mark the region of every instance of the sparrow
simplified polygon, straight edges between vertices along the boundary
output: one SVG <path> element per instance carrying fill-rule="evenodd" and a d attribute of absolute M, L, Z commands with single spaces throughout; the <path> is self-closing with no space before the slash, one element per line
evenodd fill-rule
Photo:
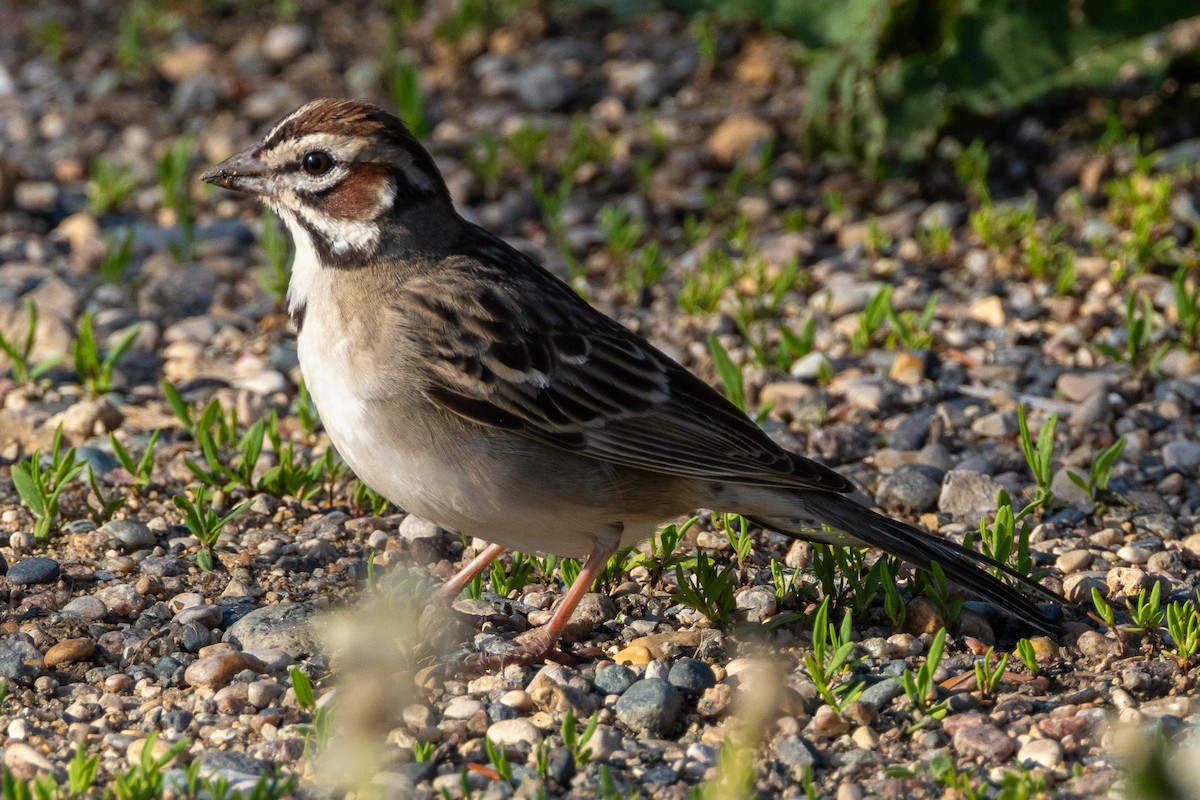
<path fill-rule="evenodd" d="M 588 303 L 534 260 L 458 214 L 436 163 L 398 117 L 372 104 L 343 99 L 318 99 L 289 114 L 257 143 L 206 171 L 201 180 L 258 197 L 283 220 L 296 246 L 286 305 L 296 329 L 301 372 L 334 446 L 361 480 L 408 513 L 491 543 L 443 587 L 452 597 L 505 549 L 588 558 L 541 633 L 502 663 L 535 663 L 555 654 L 556 643 L 578 602 L 619 547 L 648 539 L 660 523 L 703 508 L 731 511 L 784 536 L 836 545 L 878 548 L 927 571 L 936 562 L 947 577 L 1036 629 L 1056 634 L 1060 627 L 1031 598 L 1065 603 L 1061 597 L 1005 564 L 869 509 L 847 497 L 856 486 L 836 471 L 783 448 L 713 387 Z"/>

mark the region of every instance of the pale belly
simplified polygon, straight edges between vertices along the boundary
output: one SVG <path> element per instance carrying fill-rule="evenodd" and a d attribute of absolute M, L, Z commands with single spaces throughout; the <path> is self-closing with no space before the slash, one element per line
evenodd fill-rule
<path fill-rule="evenodd" d="M 596 537 L 621 529 L 623 543 L 636 543 L 653 533 L 659 520 L 632 508 L 623 513 L 607 465 L 583 457 L 556 458 L 552 468 L 547 467 L 545 450 L 507 433 L 465 435 L 463 426 L 431 424 L 425 398 L 402 387 L 384 392 L 378 380 L 353 367 L 356 354 L 342 337 L 320 336 L 308 327 L 299 336 L 298 354 L 309 393 L 339 454 L 362 481 L 404 510 L 449 529 L 518 550 L 574 556 L 587 556 Z"/>

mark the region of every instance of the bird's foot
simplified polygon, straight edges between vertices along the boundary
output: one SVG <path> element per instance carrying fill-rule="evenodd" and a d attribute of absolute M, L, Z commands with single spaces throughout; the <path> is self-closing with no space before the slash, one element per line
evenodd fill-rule
<path fill-rule="evenodd" d="M 476 675 L 495 670 L 500 671 L 509 666 L 527 666 L 544 662 L 553 662 L 569 666 L 575 666 L 586 660 L 573 654 L 559 649 L 554 641 L 547 641 L 539 636 L 531 641 L 503 653 L 480 653 L 467 657 L 462 663 L 461 673 Z"/>

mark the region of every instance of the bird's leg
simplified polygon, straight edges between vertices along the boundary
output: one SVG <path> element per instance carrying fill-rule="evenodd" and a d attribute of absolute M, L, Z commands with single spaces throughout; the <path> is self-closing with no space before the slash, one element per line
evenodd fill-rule
<path fill-rule="evenodd" d="M 526 665 L 548 660 L 560 660 L 554 656 L 566 657 L 564 653 L 554 653 L 555 645 L 569 621 L 573 612 L 604 568 L 609 558 L 615 553 L 620 542 L 620 530 L 616 536 L 604 536 L 598 537 L 589 556 L 548 623 L 533 640 L 513 651 L 503 654 L 481 655 L 468 659 L 467 668 L 472 671 L 499 668 L 511 665 Z"/>
<path fill-rule="evenodd" d="M 437 591 L 437 595 L 444 600 L 450 600 L 457 596 L 464 587 L 491 562 L 502 553 L 504 548 L 497 544 L 489 544 L 484 550 L 479 553 L 464 567 Z"/>

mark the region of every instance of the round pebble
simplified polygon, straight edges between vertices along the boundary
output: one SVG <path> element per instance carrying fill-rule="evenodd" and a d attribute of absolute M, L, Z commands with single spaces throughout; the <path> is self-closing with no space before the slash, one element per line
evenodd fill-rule
<path fill-rule="evenodd" d="M 517 718 L 494 722 L 487 729 L 487 738 L 497 744 L 508 746 L 533 746 L 541 736 L 538 730 L 527 718 Z"/>
<path fill-rule="evenodd" d="M 611 664 L 598 671 L 594 683 L 597 689 L 605 694 L 614 695 L 621 695 L 638 680 L 637 675 L 630 669 L 619 664 Z"/>
<path fill-rule="evenodd" d="M 154 548 L 158 540 L 148 526 L 138 520 L 128 519 L 110 520 L 98 530 L 118 541 L 127 553 Z"/>
<path fill-rule="evenodd" d="M 86 595 L 81 597 L 74 598 L 60 610 L 64 615 L 77 617 L 84 620 L 95 621 L 103 619 L 109 611 L 102 601 L 93 596 Z"/>
<path fill-rule="evenodd" d="M 27 557 L 10 566 L 5 577 L 10 584 L 19 585 L 34 585 L 54 582 L 60 574 L 60 567 L 59 562 L 51 558 L 43 557 Z"/>
<path fill-rule="evenodd" d="M 671 667 L 667 679 L 670 684 L 689 694 L 696 695 L 715 684 L 715 678 L 711 666 L 704 662 L 693 658 L 678 659 Z"/>
<path fill-rule="evenodd" d="M 96 649 L 95 642 L 90 639 L 82 638 L 74 638 L 61 641 L 52 646 L 46 651 L 44 659 L 47 666 L 52 666 L 90 660 Z"/>
<path fill-rule="evenodd" d="M 187 667 L 184 673 L 184 680 L 190 685 L 217 689 L 228 685 L 236 674 L 252 667 L 253 661 L 243 653 L 235 651 L 225 651 L 201 657 Z"/>
<path fill-rule="evenodd" d="M 682 709 L 683 703 L 682 696 L 678 690 L 665 680 L 658 678 L 651 678 L 636 682 L 617 700 L 614 709 L 619 719 L 630 728 L 651 736 L 660 736 L 673 728 Z"/>
<path fill-rule="evenodd" d="M 226 631 L 222 641 L 236 644 L 244 650 L 266 648 L 280 650 L 297 659 L 313 654 L 319 650 L 311 623 L 313 609 L 306 605 L 284 602 L 253 610 L 232 624 Z"/>

